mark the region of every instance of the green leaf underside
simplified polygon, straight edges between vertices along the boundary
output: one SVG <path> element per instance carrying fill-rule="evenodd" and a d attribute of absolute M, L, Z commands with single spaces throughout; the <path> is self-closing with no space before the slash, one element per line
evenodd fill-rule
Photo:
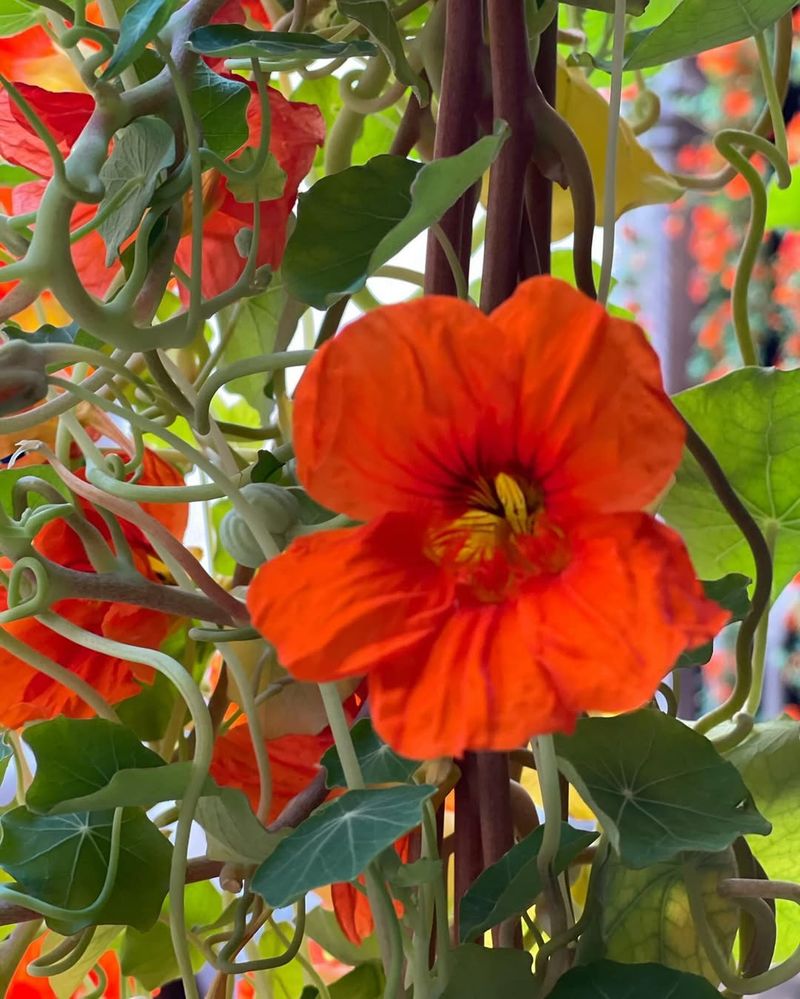
<path fill-rule="evenodd" d="M 454 950 L 451 956 L 453 972 L 440 999 L 486 999 L 490 997 L 533 997 L 532 956 L 520 950 L 481 947 L 475 944 L 462 944 Z"/>
<path fill-rule="evenodd" d="M 599 873 L 602 904 L 597 919 L 579 945 L 578 962 L 583 964 L 594 955 L 625 963 L 658 963 L 677 970 L 699 975 L 717 983 L 712 966 L 699 939 L 689 906 L 681 859 L 636 870 L 624 866 L 612 853 Z M 694 862 L 707 921 L 723 952 L 730 955 L 738 927 L 739 911 L 732 899 L 721 896 L 718 890 L 721 882 L 727 878 L 736 876 L 736 868 L 730 850 L 698 856 Z"/>
<path fill-rule="evenodd" d="M 287 294 L 283 278 L 279 272 L 274 274 L 267 289 L 257 296 L 245 300 L 239 305 L 233 335 L 228 339 L 219 364 L 229 365 L 241 360 L 268 354 L 273 351 L 280 317 L 286 302 Z M 227 384 L 226 389 L 242 396 L 266 423 L 273 405 L 264 393 L 264 387 L 270 375 L 266 373 L 236 379 Z M 220 319 L 223 330 L 233 313 L 224 309 Z"/>
<path fill-rule="evenodd" d="M 461 942 L 472 940 L 509 917 L 521 915 L 532 905 L 542 888 L 541 876 L 537 867 L 537 859 L 544 832 L 543 825 L 539 827 L 511 848 L 500 860 L 483 871 L 468 889 L 461 902 L 459 921 Z M 560 846 L 554 862 L 554 875 L 563 872 L 577 856 L 597 838 L 597 833 L 578 830 L 562 822 Z"/>
<path fill-rule="evenodd" d="M 61 802 L 50 810 L 50 814 L 59 814 L 72 811 L 99 810 L 124 806 L 137 806 L 149 808 L 158 803 L 182 799 L 192 775 L 192 761 L 185 761 L 164 765 L 157 768 L 122 770 L 113 775 L 106 786 L 92 794 Z M 202 790 L 204 795 L 217 795 L 222 790 L 208 777 Z"/>
<path fill-rule="evenodd" d="M 630 33 L 626 40 L 625 70 L 641 69 L 660 65 L 749 37 L 768 28 L 793 7 L 793 0 L 684 0 L 658 27 Z"/>
<path fill-rule="evenodd" d="M 351 730 L 351 736 L 366 784 L 381 784 L 407 781 L 420 765 L 418 761 L 409 760 L 399 756 L 385 744 L 374 731 L 370 719 L 364 718 L 357 722 Z M 321 763 L 327 770 L 326 786 L 330 788 L 346 787 L 347 784 L 336 747 L 332 746 L 322 757 Z"/>
<path fill-rule="evenodd" d="M 214 72 L 203 62 L 199 61 L 194 71 L 190 102 L 199 120 L 204 145 L 224 158 L 236 152 L 247 140 L 249 133 L 246 116 L 250 95 L 250 88 L 243 81 L 225 78 Z"/>
<path fill-rule="evenodd" d="M 383 790 L 355 790 L 322 807 L 289 834 L 253 875 L 252 888 L 274 907 L 290 904 L 307 892 L 323 885 L 354 880 L 374 858 L 420 822 L 423 802 L 437 792 L 435 788 L 426 786 L 400 786 Z"/>
<path fill-rule="evenodd" d="M 289 834 L 285 831 L 269 834 L 254 814 L 246 795 L 238 788 L 219 788 L 216 795 L 201 798 L 195 816 L 196 821 L 206 833 L 208 843 L 207 854 L 211 859 L 251 864 L 259 864 L 272 854 L 279 843 Z"/>
<path fill-rule="evenodd" d="M 750 793 L 735 768 L 718 754 L 709 741 L 679 721 L 655 710 L 642 710 L 613 718 L 590 718 L 579 721 L 574 736 L 556 736 L 556 748 L 565 774 L 597 816 L 612 845 L 627 866 L 639 868 L 670 859 L 684 851 L 718 851 L 730 845 L 741 833 L 769 834 L 770 826 L 754 805 Z"/>
<path fill-rule="evenodd" d="M 352 167 L 319 181 L 299 199 L 297 227 L 289 240 L 282 270 L 291 295 L 321 310 L 342 296 L 363 289 L 368 277 L 441 217 L 460 196 L 483 176 L 499 153 L 510 132 L 504 123 L 498 123 L 493 135 L 485 137 L 459 155 L 440 159 L 425 165 L 395 156 L 377 156 L 361 167 Z"/>
<path fill-rule="evenodd" d="M 782 371 L 773 369 L 747 368 L 678 394 L 673 401 L 715 455 L 727 477 L 762 530 L 775 533 L 773 599 L 793 579 L 800 561 L 800 370 Z M 729 572 L 739 572 L 754 578 L 754 567 L 750 549 L 742 535 L 720 503 L 693 457 L 685 452 L 675 483 L 659 511 L 683 536 L 699 576 L 709 578 Z"/>
<path fill-rule="evenodd" d="M 337 6 L 342 14 L 356 21 L 365 27 L 386 57 L 397 80 L 413 89 L 421 103 L 427 103 L 430 89 L 409 64 L 406 57 L 401 36 L 387 0 L 337 0 Z"/>
<path fill-rule="evenodd" d="M 176 0 L 137 0 L 123 15 L 120 26 L 120 37 L 114 54 L 102 75 L 102 79 L 110 79 L 120 74 L 141 56 L 147 46 L 156 36 L 166 24 L 176 4 Z"/>
<path fill-rule="evenodd" d="M 318 308 L 325 308 L 339 296 L 356 291 L 363 287 L 372 268 L 371 259 L 380 241 L 408 216 L 411 205 L 410 187 L 423 165 L 397 156 L 380 155 L 363 166 L 352 167 L 318 181 L 310 190 L 299 197 L 297 226 L 289 240 L 283 262 L 283 272 L 289 294 Z"/>
<path fill-rule="evenodd" d="M 285 63 L 307 62 L 319 59 L 330 59 L 348 56 L 367 56 L 376 54 L 376 46 L 371 42 L 360 40 L 350 40 L 339 42 L 330 42 L 319 36 L 305 33 L 254 31 L 237 24 L 220 24 L 195 29 L 190 35 L 187 44 L 192 51 L 217 58 L 253 58 L 272 63 L 277 67 Z"/>
<path fill-rule="evenodd" d="M 0 865 L 30 895 L 66 909 L 79 909 L 92 905 L 103 887 L 109 860 L 113 812 L 78 813 L 65 815 L 37 815 L 25 807 L 17 807 L 1 817 Z M 69 934 L 96 923 L 130 925 L 142 930 L 148 930 L 157 919 L 167 891 L 172 848 L 168 840 L 139 809 L 126 809 L 123 818 L 119 864 L 115 884 L 110 898 L 99 914 L 90 918 L 82 916 L 47 921 L 58 932 Z"/>
<path fill-rule="evenodd" d="M 92 795 L 106 787 L 118 771 L 134 769 L 141 770 L 165 766 L 165 761 L 157 754 L 143 745 L 129 728 L 104 719 L 73 719 L 61 717 L 25 728 L 23 738 L 33 751 L 37 763 L 35 777 L 26 795 L 26 804 L 34 811 L 47 812 L 62 802 Z"/>
<path fill-rule="evenodd" d="M 695 975 L 683 973 L 657 964 L 618 964 L 608 961 L 602 961 L 571 969 L 562 977 L 550 995 L 550 999 L 644 999 L 719 999 L 719 993 L 708 981 Z"/>
<path fill-rule="evenodd" d="M 705 594 L 710 599 L 719 604 L 731 613 L 730 623 L 741 621 L 746 615 L 750 606 L 748 588 L 751 581 L 749 577 L 736 573 L 731 573 L 720 579 L 702 582 Z M 713 640 L 702 645 L 688 650 L 681 655 L 675 664 L 676 668 L 700 665 L 704 665 L 709 662 L 713 653 Z"/>
<path fill-rule="evenodd" d="M 144 212 L 150 204 L 162 171 L 173 164 L 175 156 L 175 143 L 173 131 L 166 122 L 153 116 L 147 116 L 136 120 L 118 133 L 111 154 L 99 171 L 105 187 L 105 195 L 97 210 L 110 203 L 131 180 L 135 179 L 138 185 L 118 208 L 98 226 L 98 230 L 107 247 L 106 266 L 111 266 L 116 259 L 120 246 L 138 227 Z"/>
<path fill-rule="evenodd" d="M 752 733 L 729 756 L 753 791 L 756 804 L 773 826 L 771 836 L 747 838 L 749 845 L 770 879 L 796 881 L 798 874 L 798 857 L 800 853 L 800 724 L 786 718 L 756 725 Z M 800 909 L 794 901 L 776 900 L 778 933 L 774 961 L 779 962 L 790 956 L 795 949 L 800 931 Z"/>

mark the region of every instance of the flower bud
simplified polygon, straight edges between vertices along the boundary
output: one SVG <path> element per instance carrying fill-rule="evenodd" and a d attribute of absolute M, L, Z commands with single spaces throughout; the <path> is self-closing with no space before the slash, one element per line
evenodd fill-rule
<path fill-rule="evenodd" d="M 48 389 L 45 365 L 43 357 L 35 347 L 21 340 L 12 340 L 0 346 L 0 416 L 15 414 L 30 407 L 46 397 Z"/>
<path fill-rule="evenodd" d="M 242 488 L 241 495 L 257 509 L 257 513 L 281 550 L 288 544 L 287 532 L 297 522 L 299 515 L 299 505 L 294 495 L 286 488 L 270 483 L 249 483 Z M 252 568 L 259 566 L 264 560 L 263 553 L 248 526 L 236 510 L 230 510 L 220 523 L 219 538 L 226 551 L 240 564 Z"/>

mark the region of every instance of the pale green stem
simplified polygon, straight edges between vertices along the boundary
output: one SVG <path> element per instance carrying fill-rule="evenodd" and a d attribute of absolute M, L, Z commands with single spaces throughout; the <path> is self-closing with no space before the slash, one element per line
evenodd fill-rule
<path fill-rule="evenodd" d="M 772 124 L 776 147 L 780 155 L 788 162 L 788 143 L 785 123 L 783 113 L 783 103 L 778 92 L 765 37 L 763 32 L 757 32 L 755 36 L 760 68 Z"/>
<path fill-rule="evenodd" d="M 437 240 L 449 264 L 455 285 L 457 297 L 465 301 L 469 301 L 469 284 L 456 251 L 451 241 L 439 223 L 434 223 L 431 227 L 432 232 Z"/>
<path fill-rule="evenodd" d="M 603 244 L 601 270 L 598 292 L 598 301 L 605 306 L 610 292 L 615 244 L 617 156 L 619 135 L 626 21 L 626 0 L 614 0 L 613 30 L 614 34 L 605 175 L 605 183 L 603 213 Z"/>
<path fill-rule="evenodd" d="M 27 948 L 37 937 L 41 929 L 41 920 L 33 920 L 27 923 L 18 924 L 7 939 L 0 943 L 0 996 L 6 996 L 11 981 Z"/>
<path fill-rule="evenodd" d="M 373 863 L 365 872 L 367 892 L 376 927 L 376 931 L 383 955 L 387 978 L 385 994 L 386 999 L 399 999 L 402 974 L 402 939 L 398 919 L 384 884 Z M 365 782 L 355 750 L 337 686 L 333 683 L 322 683 L 319 687 L 328 720 L 342 767 L 348 789 L 352 790 L 365 789 Z"/>
<path fill-rule="evenodd" d="M 451 953 L 446 874 L 446 869 L 443 864 L 442 876 L 434 882 L 434 895 L 436 938 L 436 962 L 437 984 L 443 989 L 449 981 L 451 970 Z M 434 858 L 439 856 L 434 808 L 429 798 L 423 805 L 423 820 L 422 827 L 424 856 Z"/>
<path fill-rule="evenodd" d="M 50 382 L 70 391 L 114 415 L 160 438 L 205 472 L 231 502 L 234 508 L 248 526 L 266 558 L 271 558 L 278 554 L 279 550 L 256 508 L 240 493 L 239 486 L 221 471 L 214 462 L 175 434 L 132 410 L 126 410 L 102 398 L 91 398 L 81 387 L 51 375 Z M 120 483 L 116 487 L 116 494 L 125 497 L 130 495 L 128 484 Z M 87 475 L 91 481 L 94 470 L 88 470 Z"/>
<path fill-rule="evenodd" d="M 755 718 L 761 703 L 763 689 L 770 610 L 767 606 L 758 625 L 755 636 L 753 656 L 753 669 L 751 686 L 744 709 L 746 714 Z M 764 536 L 770 555 L 774 559 L 775 546 L 777 539 L 778 526 L 777 522 L 771 521 L 765 525 Z"/>
<path fill-rule="evenodd" d="M 269 813 L 272 796 L 271 766 L 254 692 L 252 679 L 248 676 L 245 666 L 231 643 L 226 643 L 216 646 L 227 664 L 239 691 L 241 706 L 246 716 L 259 776 L 259 802 L 256 814 L 260 821 L 265 824 Z"/>
<path fill-rule="evenodd" d="M 41 615 L 40 621 L 62 636 L 95 651 L 130 662 L 145 664 L 162 674 L 175 686 L 188 707 L 194 724 L 195 748 L 190 777 L 182 800 L 174 838 L 169 890 L 171 911 L 170 928 L 172 940 L 187 999 L 199 999 L 186 937 L 184 897 L 186 863 L 193 819 L 211 764 L 214 739 L 213 725 L 203 696 L 192 678 L 182 665 L 171 657 L 158 651 L 121 643 L 86 631 L 52 613 Z"/>
<path fill-rule="evenodd" d="M 767 212 L 767 194 L 765 184 L 758 170 L 740 150 L 744 149 L 750 154 L 758 151 L 771 162 L 777 173 L 778 186 L 783 190 L 791 184 L 791 172 L 787 161 L 770 142 L 759 136 L 736 130 L 724 130 L 715 136 L 715 146 L 731 165 L 739 171 L 747 183 L 751 193 L 751 218 L 737 265 L 732 295 L 732 306 L 734 329 L 744 364 L 750 366 L 757 365 L 757 357 L 750 324 L 748 301 L 750 281 L 764 234 Z"/>

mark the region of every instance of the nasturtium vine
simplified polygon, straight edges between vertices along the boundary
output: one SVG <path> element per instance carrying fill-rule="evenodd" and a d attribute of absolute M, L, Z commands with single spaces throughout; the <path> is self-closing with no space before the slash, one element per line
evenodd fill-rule
<path fill-rule="evenodd" d="M 797 5 L 788 0 L 370 0 L 0 0 L 0 995 L 16 998 L 180 995 L 202 999 L 591 999 L 764 994 L 800 975 L 800 722 L 775 704 L 777 603 L 800 573 L 800 254 Z"/>

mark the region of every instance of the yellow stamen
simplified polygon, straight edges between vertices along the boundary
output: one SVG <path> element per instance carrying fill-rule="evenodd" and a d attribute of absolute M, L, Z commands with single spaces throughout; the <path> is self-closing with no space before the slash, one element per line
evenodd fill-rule
<path fill-rule="evenodd" d="M 158 580 L 167 585 L 175 585 L 176 582 L 167 565 L 155 556 L 151 555 L 147 557 L 148 564 Z"/>
<path fill-rule="evenodd" d="M 495 476 L 494 485 L 497 496 L 502 506 L 505 518 L 514 534 L 523 534 L 529 530 L 530 518 L 525 495 L 521 486 L 515 478 L 505 473 L 501 473 Z"/>

